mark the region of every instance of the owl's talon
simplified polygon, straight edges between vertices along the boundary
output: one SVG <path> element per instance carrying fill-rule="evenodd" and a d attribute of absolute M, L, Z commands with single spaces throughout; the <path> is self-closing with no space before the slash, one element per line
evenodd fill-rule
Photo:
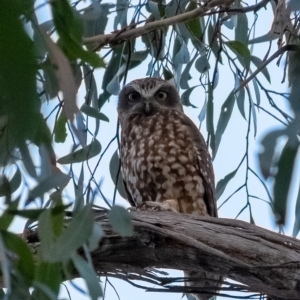
<path fill-rule="evenodd" d="M 162 202 L 146 201 L 143 204 L 147 207 L 151 209 L 149 210 L 156 211 L 170 211 L 178 213 L 179 212 L 179 208 L 178 201 L 174 199 L 168 199 Z"/>

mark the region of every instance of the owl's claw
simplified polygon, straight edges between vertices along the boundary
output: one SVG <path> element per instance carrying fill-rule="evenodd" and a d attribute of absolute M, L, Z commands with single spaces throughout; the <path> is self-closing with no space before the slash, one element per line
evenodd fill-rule
<path fill-rule="evenodd" d="M 142 210 L 161 211 L 170 211 L 178 213 L 179 212 L 179 208 L 178 201 L 174 199 L 168 199 L 162 202 L 148 201 L 143 202 L 141 209 Z"/>

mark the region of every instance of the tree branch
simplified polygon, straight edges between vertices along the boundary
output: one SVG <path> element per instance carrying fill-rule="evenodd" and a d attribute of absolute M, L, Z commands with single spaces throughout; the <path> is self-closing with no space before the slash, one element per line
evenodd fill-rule
<path fill-rule="evenodd" d="M 134 235 L 130 237 L 121 237 L 112 232 L 109 222 L 105 214 L 96 216 L 96 220 L 102 227 L 105 232 L 105 236 L 101 241 L 97 250 L 92 253 L 94 266 L 99 275 L 113 276 L 126 280 L 134 284 L 131 280 L 136 279 L 160 284 L 164 291 L 191 292 L 191 287 L 174 286 L 168 287 L 165 283 L 172 283 L 171 279 L 154 275 L 156 271 L 152 268 L 162 268 L 184 270 L 203 270 L 218 274 L 241 283 L 232 288 L 232 284 L 224 287 L 222 293 L 227 290 L 236 290 L 238 286 L 240 290 L 262 293 L 267 295 L 274 299 L 300 299 L 300 243 L 297 239 L 278 234 L 251 224 L 239 220 L 202 217 L 197 217 L 190 215 L 167 212 L 146 212 L 131 212 L 134 229 Z M 173 283 L 179 282 L 177 278 Z"/>
<path fill-rule="evenodd" d="M 87 38 L 83 38 L 83 44 L 87 45 L 90 44 L 97 44 L 97 49 L 99 49 L 106 45 L 111 44 L 118 44 L 123 42 L 123 41 L 131 39 L 161 28 L 171 26 L 204 16 L 211 8 L 202 6 L 192 10 L 172 17 L 159 20 L 151 22 L 145 23 L 145 25 L 137 28 L 132 28 L 132 24 L 128 28 L 122 29 L 116 32 L 108 34 L 103 34 Z M 237 9 L 227 9 L 223 12 L 231 13 L 230 12 L 240 13 L 244 13 L 252 11 L 256 12 L 267 4 L 271 0 L 262 0 L 262 1 L 254 5 L 243 8 Z M 213 11 L 212 13 L 221 12 L 223 11 Z"/>

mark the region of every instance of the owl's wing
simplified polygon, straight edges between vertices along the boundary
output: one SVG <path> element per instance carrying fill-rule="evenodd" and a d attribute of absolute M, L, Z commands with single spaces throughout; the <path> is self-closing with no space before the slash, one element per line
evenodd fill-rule
<path fill-rule="evenodd" d="M 132 207 L 136 207 L 137 206 L 132 197 L 129 191 L 128 190 L 125 180 L 123 180 L 124 189 L 126 194 L 126 198 L 128 202 L 129 202 Z"/>
<path fill-rule="evenodd" d="M 203 183 L 205 192 L 204 196 L 204 200 L 207 208 L 208 214 L 213 217 L 217 217 L 218 216 L 216 200 L 215 181 L 214 176 L 214 172 L 211 160 L 211 157 L 208 150 L 204 139 L 198 128 L 196 126 L 191 119 L 185 115 L 183 115 L 184 120 L 183 121 L 187 127 L 192 138 L 195 149 L 195 163 L 197 166 L 199 171 L 199 175 L 201 176 Z"/>

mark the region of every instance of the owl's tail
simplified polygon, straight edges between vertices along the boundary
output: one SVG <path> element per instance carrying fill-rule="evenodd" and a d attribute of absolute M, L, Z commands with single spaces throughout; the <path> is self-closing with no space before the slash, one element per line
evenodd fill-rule
<path fill-rule="evenodd" d="M 222 279 L 223 279 L 220 275 L 216 275 L 212 273 L 207 272 L 195 271 L 185 271 L 184 274 L 185 279 L 189 278 L 194 280 L 186 281 L 185 284 L 186 286 L 198 288 L 196 289 L 201 290 L 203 289 L 203 293 L 199 294 L 188 294 L 187 296 L 188 300 L 212 300 L 217 299 L 215 295 L 218 291 L 222 285 Z"/>

